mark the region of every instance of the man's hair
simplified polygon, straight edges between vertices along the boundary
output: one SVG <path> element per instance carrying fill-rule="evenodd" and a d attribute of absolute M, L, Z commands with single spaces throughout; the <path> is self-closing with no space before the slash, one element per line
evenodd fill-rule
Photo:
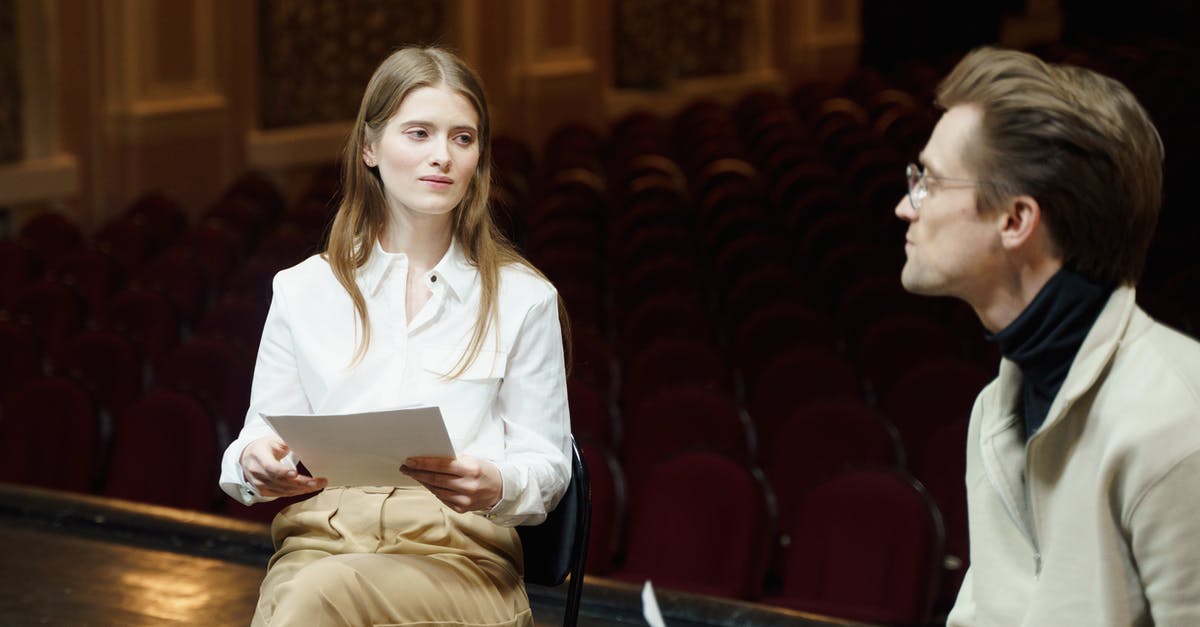
<path fill-rule="evenodd" d="M 977 204 L 983 212 L 999 206 L 1008 198 L 1024 194 L 1037 199 L 1052 242 L 1067 267 L 1100 282 L 1135 284 L 1142 273 L 1161 204 L 1164 153 L 1161 139 L 1144 109 L 1130 91 L 1118 81 L 1080 67 L 1049 64 L 1027 53 L 982 47 L 967 54 L 937 88 L 936 104 L 945 110 L 958 105 L 974 105 L 982 110 L 978 140 L 966 148 L 963 158 L 978 179 Z"/>

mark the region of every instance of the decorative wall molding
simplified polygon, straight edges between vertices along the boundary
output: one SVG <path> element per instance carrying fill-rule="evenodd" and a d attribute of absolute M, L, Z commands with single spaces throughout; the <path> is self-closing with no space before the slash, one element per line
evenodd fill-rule
<path fill-rule="evenodd" d="M 448 27 L 446 3 L 439 0 L 306 0 L 302 2 L 259 2 L 258 8 L 259 117 L 257 127 L 265 129 L 320 124 L 354 118 L 365 86 L 377 65 L 393 50 L 403 45 L 445 43 Z"/>
<path fill-rule="evenodd" d="M 128 142 L 142 142 L 220 133 L 228 115 L 228 105 L 217 70 L 216 3 L 198 0 L 112 0 L 103 11 L 103 35 L 107 62 L 104 67 L 105 107 L 109 118 L 106 128 L 115 140 Z M 185 71 L 176 76 L 164 72 L 159 60 L 166 55 L 177 55 Z M 176 33 L 173 38 L 162 38 L 164 32 Z"/>
<path fill-rule="evenodd" d="M 21 210 L 75 199 L 80 192 L 80 167 L 76 156 L 61 152 L 59 145 L 60 98 L 58 64 L 58 33 L 54 27 L 57 3 L 40 0 L 9 0 L 5 9 L 10 11 L 15 27 L 15 46 L 19 59 L 19 93 L 21 113 L 15 120 L 20 126 L 15 130 L 21 138 L 21 150 L 14 161 L 0 165 L 0 203 Z"/>
<path fill-rule="evenodd" d="M 24 113 L 27 108 L 22 89 L 23 70 L 21 66 L 21 48 L 18 10 L 14 0 L 0 0 L 0 162 L 11 162 L 20 160 L 24 154 Z"/>
<path fill-rule="evenodd" d="M 247 137 L 247 164 L 252 168 L 269 171 L 306 166 L 326 164 L 336 162 L 353 126 L 352 122 L 346 121 L 269 130 L 252 130 Z"/>
<path fill-rule="evenodd" d="M 72 199 L 80 192 L 80 170 L 78 162 L 73 155 L 62 154 L 53 157 L 25 160 L 14 163 L 0 165 L 0 205 L 8 205 L 41 204 Z"/>

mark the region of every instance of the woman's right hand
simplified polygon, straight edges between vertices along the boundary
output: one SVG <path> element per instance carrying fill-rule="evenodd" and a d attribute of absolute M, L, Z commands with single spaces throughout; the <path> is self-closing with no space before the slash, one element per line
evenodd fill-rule
<path fill-rule="evenodd" d="M 290 450 L 285 442 L 276 435 L 270 435 L 254 440 L 243 449 L 240 460 L 245 479 L 256 493 L 262 496 L 281 497 L 300 495 L 321 490 L 326 486 L 327 480 L 323 478 L 315 478 L 300 474 L 297 470 L 280 461 Z"/>

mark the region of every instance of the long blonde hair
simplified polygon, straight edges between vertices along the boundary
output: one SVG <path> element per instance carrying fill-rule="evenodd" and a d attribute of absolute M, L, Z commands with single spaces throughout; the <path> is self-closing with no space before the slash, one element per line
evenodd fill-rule
<path fill-rule="evenodd" d="M 461 375 L 477 358 L 492 325 L 497 324 L 499 309 L 497 299 L 500 267 L 510 264 L 521 264 L 541 276 L 517 251 L 495 224 L 488 207 L 491 175 L 491 129 L 487 103 L 480 80 L 456 55 L 437 47 L 407 47 L 394 52 L 379 65 L 367 85 L 353 129 L 342 153 L 343 196 L 330 229 L 327 247 L 323 254 L 338 281 L 351 297 L 362 332 L 352 363 L 357 363 L 365 355 L 370 342 L 370 326 L 365 299 L 356 281 L 356 273 L 368 260 L 376 240 L 382 235 L 389 216 L 381 178 L 362 161 L 364 146 L 375 141 L 408 94 L 421 87 L 446 86 L 462 95 L 472 104 L 478 116 L 478 164 L 462 200 L 452 213 L 452 236 L 459 242 L 465 256 L 478 270 L 481 282 L 480 306 L 468 345 L 451 378 Z M 560 297 L 559 310 L 565 348 L 569 352 L 569 323 Z"/>

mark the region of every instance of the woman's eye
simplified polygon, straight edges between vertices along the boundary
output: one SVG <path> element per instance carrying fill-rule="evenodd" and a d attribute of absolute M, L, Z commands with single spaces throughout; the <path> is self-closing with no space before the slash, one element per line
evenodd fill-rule
<path fill-rule="evenodd" d="M 459 135 L 455 136 L 454 140 L 458 143 L 463 146 L 469 146 L 474 142 L 474 138 L 469 134 L 464 133 Z"/>
<path fill-rule="evenodd" d="M 411 129 L 405 133 L 415 139 L 424 139 L 428 137 L 428 133 L 423 129 Z"/>

